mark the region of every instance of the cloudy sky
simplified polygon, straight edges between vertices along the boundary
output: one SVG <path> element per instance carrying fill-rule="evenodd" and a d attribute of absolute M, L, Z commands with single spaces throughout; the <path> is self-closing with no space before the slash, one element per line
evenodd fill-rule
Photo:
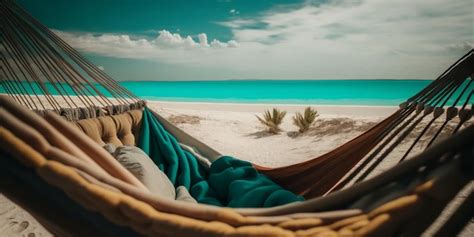
<path fill-rule="evenodd" d="M 27 10 L 116 79 L 121 80 L 202 80 L 237 79 L 433 79 L 458 58 L 474 47 L 474 0 L 468 0 L 316 0 L 312 1 L 268 0 L 87 0 L 76 1 L 55 0 L 17 0 Z"/>

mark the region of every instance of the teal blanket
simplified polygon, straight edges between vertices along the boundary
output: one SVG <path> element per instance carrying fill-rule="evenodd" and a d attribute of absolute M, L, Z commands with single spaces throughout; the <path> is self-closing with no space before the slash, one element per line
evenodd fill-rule
<path fill-rule="evenodd" d="M 157 119 L 148 108 L 144 108 L 141 129 L 138 139 L 138 147 L 145 151 L 160 169 L 165 172 L 175 187 L 181 186 L 185 186 L 193 197 L 200 203 L 230 207 L 271 207 L 304 200 L 301 196 L 298 196 L 278 185 L 264 175 L 259 173 L 249 162 L 239 160 L 229 156 L 224 156 L 213 162 L 209 170 L 204 169 L 190 152 L 182 149 L 175 137 L 166 131 Z"/>

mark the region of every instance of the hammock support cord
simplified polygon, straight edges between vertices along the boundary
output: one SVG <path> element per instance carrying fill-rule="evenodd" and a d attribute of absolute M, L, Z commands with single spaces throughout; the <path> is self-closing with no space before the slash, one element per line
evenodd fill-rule
<path fill-rule="evenodd" d="M 437 118 L 445 112 L 444 107 L 454 96 L 458 96 L 453 102 L 452 109 L 463 98 L 465 99 L 462 110 L 466 118 L 460 118 L 459 127 L 472 116 L 472 111 L 465 108 L 467 104 L 472 104 L 471 96 L 465 96 L 465 91 L 473 89 L 471 76 L 474 72 L 474 52 L 471 50 L 423 90 L 415 96 L 400 105 L 400 109 L 387 119 L 378 124 L 372 129 L 329 153 L 302 163 L 278 168 L 269 168 L 255 165 L 258 170 L 271 178 L 284 187 L 308 198 L 319 196 L 342 188 L 354 181 L 359 182 L 367 178 L 381 163 L 391 153 L 411 134 L 428 115 L 433 114 L 432 122 L 426 124 L 408 150 L 404 154 L 401 161 L 407 158 L 411 150 L 419 143 L 420 139 Z M 331 166 L 327 166 L 333 160 L 345 155 L 350 156 L 343 159 L 350 164 L 343 166 L 338 162 Z M 320 178 L 326 176 L 333 176 L 326 186 L 317 185 L 313 183 L 324 182 Z M 453 119 L 453 116 L 447 113 L 447 118 Z M 323 161 L 326 159 L 331 161 Z"/>
<path fill-rule="evenodd" d="M 0 26 L 2 30 L 0 49 L 1 58 L 0 63 L 0 79 L 1 89 L 12 96 L 18 103 L 22 104 L 35 111 L 53 110 L 71 120 L 84 119 L 86 114 L 79 111 L 85 107 L 98 111 L 92 117 L 99 116 L 103 114 L 109 115 L 116 114 L 133 109 L 143 108 L 145 103 L 125 88 L 121 86 L 103 71 L 83 57 L 75 50 L 29 14 L 13 1 L 0 1 Z M 115 100 L 110 99 L 110 95 Z"/>

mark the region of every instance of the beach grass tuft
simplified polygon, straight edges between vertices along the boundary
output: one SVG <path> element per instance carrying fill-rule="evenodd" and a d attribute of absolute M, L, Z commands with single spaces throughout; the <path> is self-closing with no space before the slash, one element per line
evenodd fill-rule
<path fill-rule="evenodd" d="M 299 129 L 299 133 L 303 133 L 309 130 L 309 129 L 314 123 L 317 117 L 319 116 L 316 110 L 310 107 L 306 107 L 303 115 L 297 111 L 293 118 L 293 122 Z"/>
<path fill-rule="evenodd" d="M 264 125 L 267 127 L 268 131 L 269 132 L 273 134 L 277 134 L 281 131 L 280 127 L 279 127 L 283 120 L 286 114 L 286 111 L 281 111 L 275 108 L 274 107 L 271 113 L 269 110 L 265 111 L 262 117 L 256 115 L 257 119 Z"/>

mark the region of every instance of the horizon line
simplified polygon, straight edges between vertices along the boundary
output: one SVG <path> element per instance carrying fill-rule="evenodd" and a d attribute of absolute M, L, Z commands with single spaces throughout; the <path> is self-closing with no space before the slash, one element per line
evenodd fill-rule
<path fill-rule="evenodd" d="M 169 80 L 116 80 L 119 82 L 209 82 L 213 81 L 217 82 L 236 81 L 432 81 L 436 79 L 390 79 L 386 78 L 388 79 L 220 79 L 198 80 L 191 79 Z"/>

